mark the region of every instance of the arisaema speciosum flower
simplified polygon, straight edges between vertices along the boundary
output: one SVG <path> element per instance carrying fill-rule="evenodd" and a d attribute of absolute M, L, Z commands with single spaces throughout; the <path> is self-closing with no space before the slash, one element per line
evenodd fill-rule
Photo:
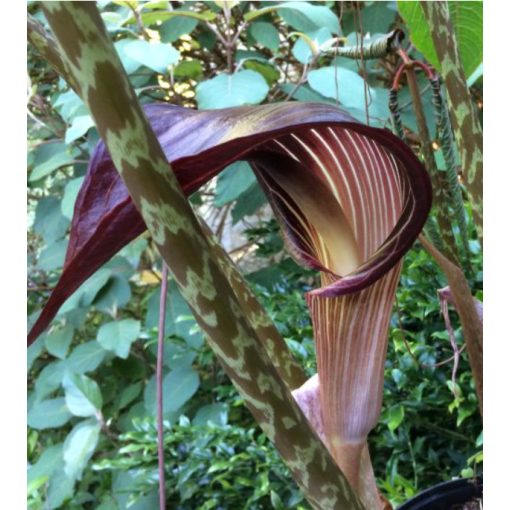
<path fill-rule="evenodd" d="M 352 484 L 356 487 L 360 461 L 368 433 L 376 423 L 380 412 L 388 326 L 403 256 L 421 231 L 431 204 L 431 188 L 425 169 L 406 145 L 388 131 L 365 126 L 332 105 L 309 103 L 279 103 L 260 106 L 206 111 L 196 111 L 163 104 L 145 106 L 145 112 L 185 193 L 189 195 L 231 163 L 242 158 L 250 163 L 280 223 L 290 252 L 299 263 L 320 271 L 321 286 L 307 294 L 317 348 L 321 434 L 328 447 Z M 30 343 L 46 328 L 64 301 L 97 269 L 146 228 L 102 141 L 95 150 L 76 203 L 68 251 L 62 276 L 29 336 Z"/>

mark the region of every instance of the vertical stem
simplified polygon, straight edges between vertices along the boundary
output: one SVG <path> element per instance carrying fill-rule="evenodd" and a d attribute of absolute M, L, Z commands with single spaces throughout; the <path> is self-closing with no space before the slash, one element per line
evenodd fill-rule
<path fill-rule="evenodd" d="M 164 348 L 165 328 L 166 310 L 168 277 L 168 267 L 163 260 L 159 315 L 158 334 L 156 377 L 157 418 L 158 457 L 159 489 L 159 504 L 160 510 L 165 510 L 166 506 L 165 485 L 164 456 L 164 441 L 163 418 L 163 366 Z"/>
<path fill-rule="evenodd" d="M 275 444 L 313 508 L 320 510 L 362 510 L 363 506 L 328 452 L 317 437 L 293 398 L 285 379 L 281 377 L 267 346 L 263 345 L 245 312 L 244 296 L 237 295 L 212 248 L 168 163 L 163 151 L 143 112 L 94 2 L 43 2 L 42 7 L 57 40 L 64 64 L 79 85 L 78 91 L 87 106 L 120 174 L 174 278 L 213 350 L 262 429 Z"/>
<path fill-rule="evenodd" d="M 437 218 L 441 237 L 444 242 L 445 253 L 451 261 L 458 263 L 458 257 L 456 245 L 451 222 L 449 218 L 447 206 L 447 198 L 444 194 L 444 186 L 436 165 L 422 103 L 421 96 L 415 72 L 410 62 L 405 62 L 405 71 L 416 117 L 418 132 L 421 142 L 421 147 L 427 168 L 432 181 L 434 192 L 434 201 L 438 209 L 438 213 Z"/>

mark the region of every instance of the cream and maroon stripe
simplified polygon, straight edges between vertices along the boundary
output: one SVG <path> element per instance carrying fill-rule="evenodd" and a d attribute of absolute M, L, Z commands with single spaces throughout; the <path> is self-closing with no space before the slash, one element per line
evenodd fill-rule
<path fill-rule="evenodd" d="M 366 136 L 340 127 L 319 127 L 282 136 L 263 145 L 262 150 L 281 153 L 300 163 L 302 171 L 310 172 L 325 184 L 338 203 L 339 211 L 347 219 L 352 230 L 363 262 L 367 261 L 387 239 L 401 214 L 403 201 L 400 171 L 397 161 L 389 155 L 386 149 Z M 321 265 L 328 267 L 331 255 L 323 244 L 321 233 L 301 214 L 296 214 L 296 209 L 299 205 L 289 203 L 289 199 L 282 197 L 282 193 L 266 180 L 268 188 L 294 217 L 293 221 L 286 220 L 287 227 L 293 230 L 290 238 L 298 241 L 297 250 L 318 258 Z M 314 195 L 312 190 L 303 188 L 303 193 Z M 318 196 L 317 208 L 322 207 Z M 311 244 L 314 248 L 314 253 L 310 253 Z M 296 182 L 300 178 L 296 174 Z"/>

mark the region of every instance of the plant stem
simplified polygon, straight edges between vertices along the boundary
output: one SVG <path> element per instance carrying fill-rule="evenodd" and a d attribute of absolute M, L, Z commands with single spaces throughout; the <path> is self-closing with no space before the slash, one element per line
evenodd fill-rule
<path fill-rule="evenodd" d="M 317 437 L 292 397 L 283 366 L 276 366 L 281 360 L 280 352 L 267 343 L 265 336 L 259 336 L 261 319 L 265 327 L 265 317 L 251 309 L 245 299 L 251 300 L 250 293 L 238 294 L 236 290 L 247 286 L 241 279 L 233 285 L 224 271 L 231 272 L 220 256 L 214 254 L 215 249 L 203 230 L 168 163 L 167 159 L 143 112 L 95 4 L 91 2 L 43 2 L 42 8 L 58 42 L 66 68 L 70 69 L 81 97 L 90 110 L 100 134 L 105 141 L 113 161 L 156 243 L 176 282 L 215 353 L 219 356 L 224 368 L 264 432 L 272 439 L 313 508 L 320 510 L 362 510 L 363 506 L 328 452 Z"/>
<path fill-rule="evenodd" d="M 437 219 L 446 254 L 448 258 L 454 262 L 458 262 L 458 255 L 452 225 L 449 217 L 447 205 L 448 199 L 444 192 L 445 188 L 436 165 L 420 94 L 415 72 L 413 65 L 405 53 L 400 53 L 404 60 L 404 71 L 406 75 L 416 117 L 418 132 L 421 142 L 421 149 L 424 157 L 425 163 L 432 181 L 434 192 L 434 201 L 438 211 Z"/>
<path fill-rule="evenodd" d="M 158 337 L 156 375 L 157 421 L 158 454 L 159 492 L 159 504 L 160 510 L 165 510 L 166 506 L 165 487 L 164 454 L 163 406 L 163 368 L 164 348 L 165 328 L 166 310 L 168 277 L 168 268 L 165 262 L 163 262 L 159 314 Z"/>
<path fill-rule="evenodd" d="M 455 305 L 461 321 L 466 346 L 475 384 L 479 405 L 480 414 L 483 416 L 483 347 L 482 343 L 483 333 L 483 327 L 468 283 L 464 274 L 460 268 L 454 264 L 446 257 L 431 243 L 427 240 L 425 236 L 419 235 L 420 242 L 435 260 L 446 276 L 452 293 L 455 300 Z"/>

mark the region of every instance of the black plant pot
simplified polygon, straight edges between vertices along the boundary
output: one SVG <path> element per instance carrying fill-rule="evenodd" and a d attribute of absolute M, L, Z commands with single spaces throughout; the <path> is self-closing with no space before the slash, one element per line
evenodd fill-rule
<path fill-rule="evenodd" d="M 480 475 L 479 477 L 468 479 L 460 479 L 452 481 L 444 482 L 422 492 L 398 508 L 398 510 L 452 510 L 456 508 L 456 505 L 461 505 L 470 501 L 476 498 L 482 498 L 483 492 L 483 479 Z"/>

